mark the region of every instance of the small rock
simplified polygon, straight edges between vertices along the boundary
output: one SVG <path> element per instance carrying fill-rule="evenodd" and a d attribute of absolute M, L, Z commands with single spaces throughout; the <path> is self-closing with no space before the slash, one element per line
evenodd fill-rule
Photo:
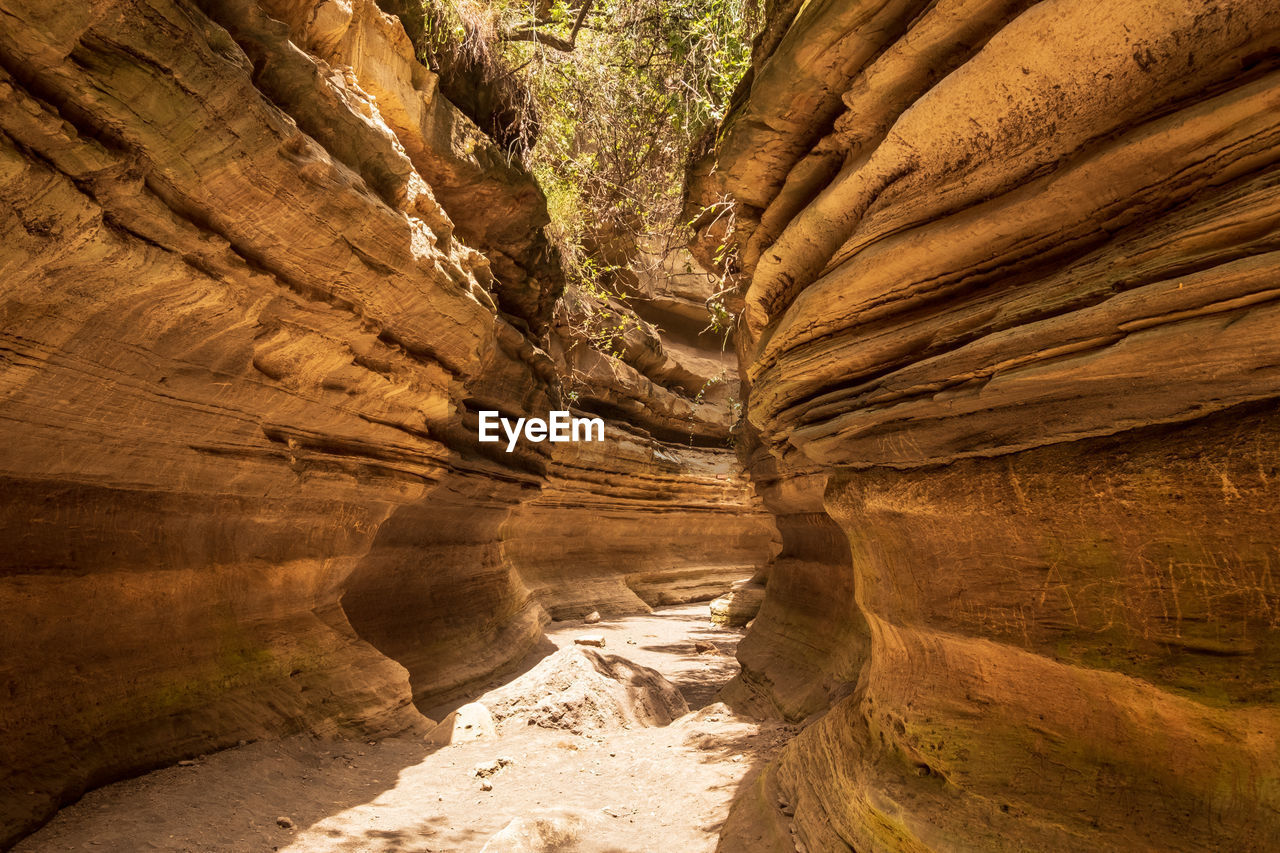
<path fill-rule="evenodd" d="M 442 746 L 462 742 L 491 738 L 495 736 L 494 720 L 488 708 L 483 703 L 473 702 L 462 706 L 448 715 L 426 735 L 426 740 L 436 745 Z"/>
<path fill-rule="evenodd" d="M 504 731 L 524 725 L 562 730 L 594 737 L 609 732 L 651 725 L 666 725 L 689 710 L 677 687 L 656 671 L 614 655 L 604 655 L 601 650 L 575 645 L 561 649 L 503 688 L 486 696 L 486 701 Z"/>
<path fill-rule="evenodd" d="M 294 823 L 288 816 L 281 816 L 276 818 L 276 823 L 280 828 L 290 829 L 294 828 Z"/>
<path fill-rule="evenodd" d="M 501 830 L 486 842 L 480 853 L 551 853 L 555 851 L 579 850 L 584 848 L 584 841 L 589 841 L 604 827 L 606 819 L 598 813 L 590 813 L 580 810 L 558 809 L 539 809 L 530 814 L 513 819 Z M 594 844 L 588 849 L 601 849 Z"/>
<path fill-rule="evenodd" d="M 493 790 L 493 784 L 486 779 L 481 781 L 480 786 L 480 790 L 488 792 Z"/>
<path fill-rule="evenodd" d="M 188 767 L 196 765 L 198 763 L 194 760 L 181 760 L 177 762 L 178 766 Z"/>
<path fill-rule="evenodd" d="M 754 619 L 761 607 L 765 594 L 765 585 L 746 580 L 735 582 L 729 592 L 713 600 L 710 606 L 711 621 L 715 624 L 727 627 L 743 627 Z"/>
<path fill-rule="evenodd" d="M 479 763 L 474 767 L 472 772 L 474 777 L 485 778 L 496 774 L 504 767 L 514 764 L 514 760 L 508 757 L 500 757 L 492 761 Z"/>
<path fill-rule="evenodd" d="M 703 640 L 694 641 L 694 649 L 696 653 L 703 654 L 707 654 L 709 653 L 718 654 L 720 649 L 713 643 Z"/>
<path fill-rule="evenodd" d="M 636 641 L 633 639 L 628 639 L 627 638 L 626 643 L 632 645 L 636 645 Z"/>
<path fill-rule="evenodd" d="M 585 617 L 584 622 L 588 624 L 595 624 L 601 622 L 601 614 L 597 611 L 593 611 Z"/>
<path fill-rule="evenodd" d="M 584 635 L 579 637 L 575 638 L 574 642 L 578 645 L 598 647 L 604 648 L 605 644 L 605 639 L 603 635 Z"/>

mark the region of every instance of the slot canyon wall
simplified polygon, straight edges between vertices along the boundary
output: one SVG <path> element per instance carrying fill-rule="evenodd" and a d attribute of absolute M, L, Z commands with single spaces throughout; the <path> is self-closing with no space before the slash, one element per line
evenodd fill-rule
<path fill-rule="evenodd" d="M 421 729 L 423 714 L 512 666 L 537 644 L 548 616 L 643 610 L 649 604 L 700 599 L 757 570 L 776 552 L 777 531 L 740 474 L 728 442 L 736 364 L 689 325 L 713 280 L 677 274 L 634 283 L 636 320 L 616 360 L 577 338 L 559 264 L 545 234 L 545 200 L 531 177 L 440 93 L 399 21 L 366 0 L 132 0 L 64 4 L 0 0 L 0 452 L 0 848 L 91 787 L 243 740 L 303 731 L 386 733 Z M 605 444 L 479 444 L 477 411 L 533 417 L 568 406 L 607 418 Z M 684 316 L 664 342 L 650 321 Z M 724 390 L 701 394 L 713 377 Z"/>
<path fill-rule="evenodd" d="M 758 621 L 739 651 L 744 670 L 729 693 L 736 701 L 797 720 L 822 712 L 736 803 L 720 849 L 837 851 L 994 850 L 1273 850 L 1280 846 L 1280 512 L 1280 289 L 1280 4 L 1250 0 L 1090 3 L 1062 0 L 889 0 L 777 2 L 729 116 L 690 173 L 687 213 L 701 231 L 694 251 L 709 262 L 726 242 L 738 285 L 739 336 L 755 477 L 784 537 Z"/>

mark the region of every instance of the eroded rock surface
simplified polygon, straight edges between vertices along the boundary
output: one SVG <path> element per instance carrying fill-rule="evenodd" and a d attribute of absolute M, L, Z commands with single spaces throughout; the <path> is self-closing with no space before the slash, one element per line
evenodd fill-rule
<path fill-rule="evenodd" d="M 584 516 L 583 507 L 611 517 L 599 547 L 634 539 L 668 515 L 683 518 L 672 536 L 698 530 L 695 548 L 668 541 L 644 560 L 615 565 L 596 553 L 570 562 L 566 573 L 613 590 L 598 606 L 645 608 L 622 579 L 641 571 L 662 591 L 764 563 L 772 549 L 771 524 L 729 466 L 723 435 L 692 450 L 671 449 L 612 407 L 605 447 L 561 454 L 564 445 L 522 444 L 514 453 L 475 441 L 478 410 L 537 416 L 567 405 L 551 329 L 562 279 L 542 230 L 546 205 L 534 181 L 438 92 L 436 76 L 419 64 L 400 23 L 369 0 L 124 1 L 66 5 L 0 0 L 0 411 L 7 425 L 0 455 L 0 674 L 0 845 L 28 830 L 89 787 L 247 739 L 296 733 L 421 731 L 429 722 L 415 709 L 453 700 L 529 652 L 557 601 L 539 545 L 520 539 Z M 623 377 L 611 392 L 700 421 L 695 400 L 682 387 Z"/>
<path fill-rule="evenodd" d="M 734 110 L 691 175 L 689 216 L 700 216 L 697 252 L 708 261 L 725 240 L 742 313 L 738 342 L 757 451 L 751 468 L 784 537 L 755 629 L 739 648 L 744 670 L 730 697 L 794 719 L 830 708 L 740 800 L 722 849 L 894 850 L 1273 849 L 1280 841 L 1276 779 L 1280 588 L 1276 581 L 1277 273 L 1280 269 L 1279 7 L 1274 3 L 905 2 L 775 4 Z"/>
<path fill-rule="evenodd" d="M 1280 216 L 1280 6 L 1271 1 L 1086 4 L 1067 0 L 773 2 L 730 116 L 689 177 L 702 261 L 724 258 L 741 322 L 728 353 L 700 313 L 720 281 L 648 246 L 619 245 L 621 298 L 600 311 L 563 289 L 537 184 L 443 96 L 400 23 L 370 0 L 118 0 L 72 5 L 0 0 L 0 416 L 0 542 L 0 845 L 18 837 L 89 787 L 241 741 L 296 733 L 424 733 L 422 708 L 454 702 L 527 656 L 547 620 L 708 598 L 747 575 L 767 585 L 727 701 L 809 727 L 739 798 L 723 849 L 1273 849 L 1280 847 L 1277 538 Z M 605 444 L 500 446 L 475 441 L 479 410 L 536 416 L 564 407 L 609 420 Z"/>

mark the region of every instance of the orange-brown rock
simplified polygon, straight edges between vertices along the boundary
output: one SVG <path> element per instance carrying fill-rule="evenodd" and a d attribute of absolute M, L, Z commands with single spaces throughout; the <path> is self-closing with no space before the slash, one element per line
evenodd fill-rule
<path fill-rule="evenodd" d="M 1275 281 L 1280 270 L 1279 6 L 1270 2 L 1119 3 L 874 0 L 778 6 L 756 53 L 753 75 L 708 154 L 691 169 L 689 216 L 700 216 L 699 256 L 710 259 L 725 239 L 743 310 L 739 340 L 751 427 L 774 460 L 751 465 L 767 504 L 777 511 L 784 541 L 731 698 L 796 717 L 831 706 L 739 800 L 721 849 L 885 850 L 1273 849 L 1280 840 L 1275 767 L 1280 714 L 1275 470 L 1280 378 Z M 851 559 L 789 564 L 791 511 L 781 497 L 803 493 L 818 525 L 839 524 Z M 814 607 L 844 601 L 849 618 L 814 621 Z M 811 638 L 844 630 L 837 643 L 809 649 Z"/>
<path fill-rule="evenodd" d="M 600 582 L 650 571 L 659 594 L 733 566 L 755 571 L 771 554 L 772 527 L 740 480 L 726 474 L 727 448 L 687 451 L 630 438 L 626 422 L 613 422 L 595 458 L 559 457 L 561 445 L 523 444 L 513 453 L 475 440 L 478 410 L 540 416 L 564 403 L 546 334 L 561 279 L 541 229 L 547 214 L 537 185 L 436 91 L 434 75 L 418 64 L 399 24 L 368 0 L 340 2 L 125 0 L 52 6 L 30 0 L 0 0 L 0 412 L 6 424 L 0 466 L 0 846 L 91 786 L 240 741 L 301 731 L 382 733 L 426 729 L 419 708 L 453 700 L 524 655 L 540 640 L 550 558 L 518 564 L 523 504 L 541 526 L 589 531 L 587 508 L 613 516 L 604 544 L 636 540 L 667 516 L 682 519 L 648 563 L 593 562 L 565 575 Z M 557 473 L 609 459 L 606 472 Z"/>
<path fill-rule="evenodd" d="M 710 605 L 711 620 L 713 624 L 728 627 L 745 627 L 757 616 L 765 595 L 765 585 L 752 578 L 736 581 L 728 592 L 714 599 Z"/>
<path fill-rule="evenodd" d="M 712 599 L 741 578 L 751 576 L 774 549 L 775 529 L 767 514 L 755 504 L 749 486 L 736 470 L 735 460 L 728 452 L 661 444 L 645 437 L 625 435 L 619 430 L 613 442 L 562 445 L 547 473 L 547 480 L 539 496 L 522 504 L 507 523 L 505 554 L 545 609 L 556 618 L 582 618 L 594 610 L 606 615 L 645 610 L 649 607 Z"/>
<path fill-rule="evenodd" d="M 828 476 L 813 466 L 804 466 L 793 456 L 780 460 L 758 451 L 751 461 L 751 470 L 765 507 L 773 513 L 783 542 L 781 552 L 761 573 L 766 593 L 751 628 L 736 651 L 743 671 L 724 691 L 725 699 L 758 715 L 800 720 L 827 707 L 832 699 L 848 693 L 864 666 L 870 638 L 865 618 L 858 605 L 847 540 L 839 525 L 826 512 L 822 499 Z"/>

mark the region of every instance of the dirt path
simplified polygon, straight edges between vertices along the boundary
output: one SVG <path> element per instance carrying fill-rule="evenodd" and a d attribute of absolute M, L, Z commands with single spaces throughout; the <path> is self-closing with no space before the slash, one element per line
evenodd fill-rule
<path fill-rule="evenodd" d="M 548 637 L 561 648 L 586 633 L 605 635 L 607 652 L 658 670 L 680 688 L 694 713 L 669 726 L 631 729 L 593 737 L 533 727 L 495 738 L 432 749 L 418 739 L 390 739 L 375 743 L 298 738 L 253 744 L 211 755 L 190 766 L 172 767 L 92 792 L 16 848 L 17 853 L 49 853 L 74 850 L 117 851 L 330 851 L 334 853 L 425 853 L 429 851 L 478 851 L 514 818 L 550 818 L 579 826 L 583 852 L 712 851 L 732 797 L 750 771 L 772 755 L 790 732 L 737 719 L 712 701 L 716 690 L 737 671 L 733 653 L 741 632 L 711 626 L 705 603 L 594 625 L 554 622 Z M 488 780 L 493 790 L 484 792 L 472 768 L 502 756 L 514 761 Z M 716 650 L 698 653 L 694 641 L 712 642 Z M 277 817 L 289 817 L 293 828 L 277 826 Z"/>

